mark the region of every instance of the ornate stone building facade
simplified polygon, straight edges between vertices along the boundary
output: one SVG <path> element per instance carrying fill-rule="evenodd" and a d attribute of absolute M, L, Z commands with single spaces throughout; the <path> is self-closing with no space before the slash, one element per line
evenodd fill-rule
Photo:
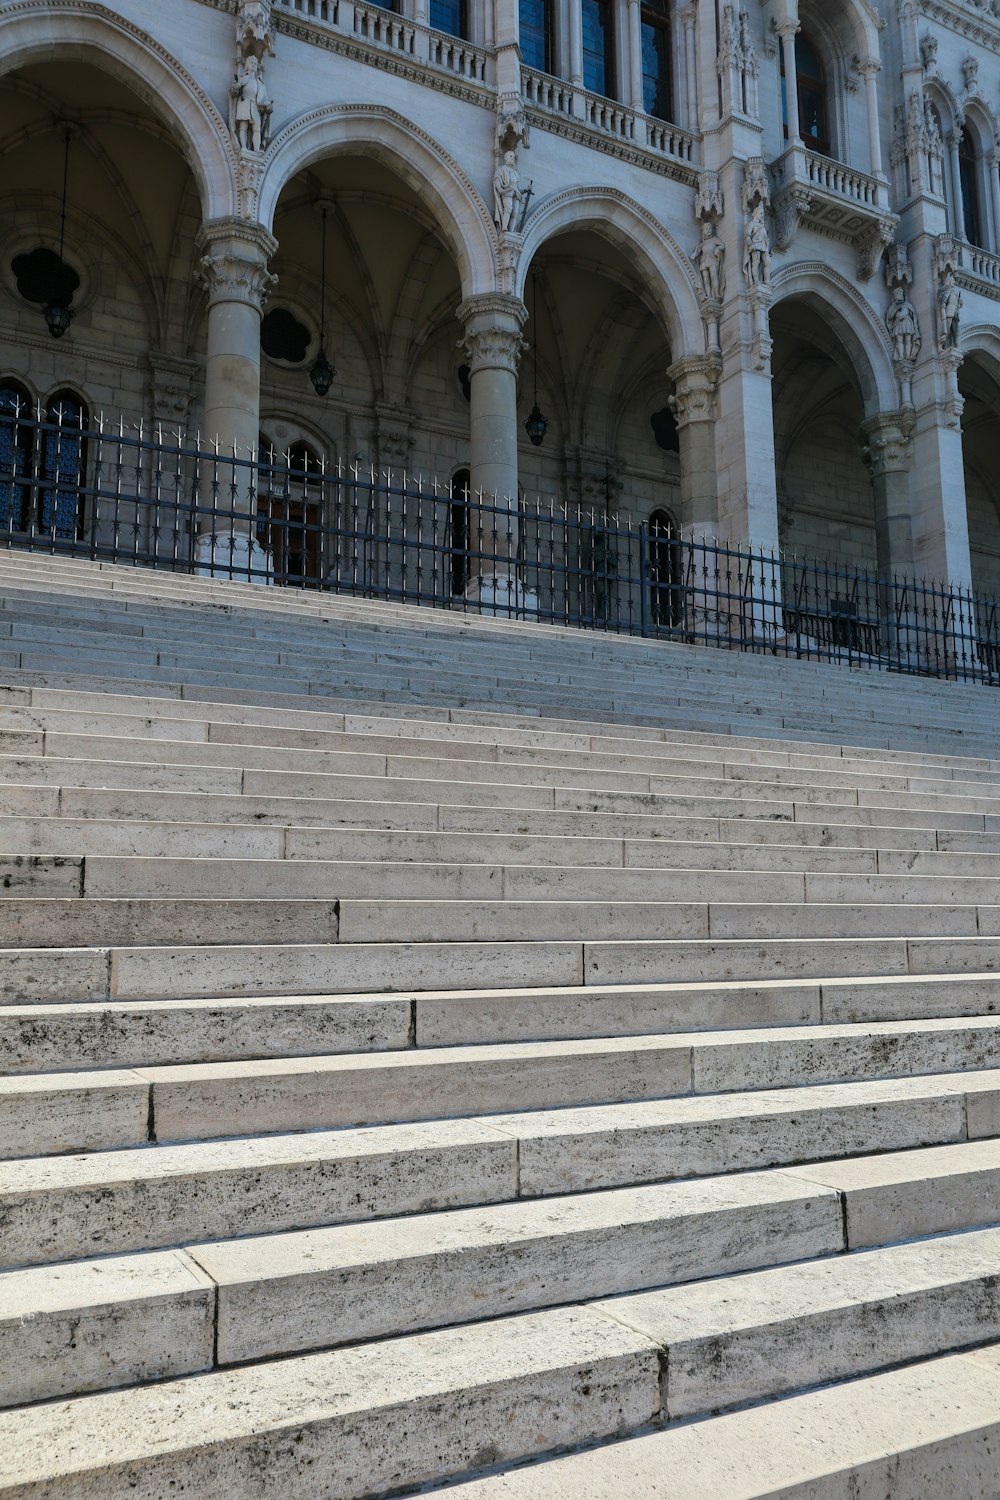
<path fill-rule="evenodd" d="M 536 493 L 719 537 L 1000 592 L 1000 4 L 982 0 L 806 0 L 540 0 L 398 0 L 395 8 L 348 0 L 0 0 L 0 398 L 154 423 L 250 451 L 261 441 L 304 462 L 370 462 L 508 495 Z"/>

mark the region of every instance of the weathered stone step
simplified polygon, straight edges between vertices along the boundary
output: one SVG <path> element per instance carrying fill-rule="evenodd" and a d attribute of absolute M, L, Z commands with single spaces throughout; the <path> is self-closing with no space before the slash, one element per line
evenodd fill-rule
<path fill-rule="evenodd" d="M 230 1060 L 264 1056 L 312 1056 L 339 1052 L 510 1042 L 591 1038 L 734 1028 L 841 1023 L 850 1024 L 994 1015 L 1000 1008 L 1000 976 L 955 976 L 812 983 L 793 981 L 587 988 L 421 992 L 413 996 L 246 998 L 0 1006 L 0 1073 Z"/>
<path fill-rule="evenodd" d="M 0 1274 L 0 1338 L 0 1406 L 78 1393 L 120 1383 L 187 1373 L 315 1349 L 402 1335 L 641 1288 L 833 1253 L 845 1247 L 839 1195 L 774 1172 L 549 1199 L 543 1203 L 506 1204 L 317 1230 L 192 1245 L 171 1257 L 149 1254 Z M 145 1323 L 156 1320 L 160 1338 L 147 1341 Z M 211 1284 L 216 1287 L 213 1361 Z M 61 1358 L 43 1357 L 52 1346 L 70 1351 Z"/>
<path fill-rule="evenodd" d="M 447 1120 L 138 1147 L 0 1162 L 0 1265 L 16 1266 L 167 1247 L 182 1241 L 276 1232 L 476 1205 L 782 1166 L 872 1152 L 896 1152 L 975 1141 L 960 1162 L 990 1217 L 1000 1200 L 1000 1158 L 996 1141 L 972 1138 L 969 1129 L 989 1137 L 1000 1097 L 1000 1069 L 579 1108 L 557 1108 Z"/>
<path fill-rule="evenodd" d="M 338 902 L 334 899 L 207 899 L 194 894 L 191 899 L 172 898 L 147 900 L 122 897 L 108 900 L 31 895 L 0 897 L 0 943 L 6 947 L 55 948 L 125 945 L 253 943 L 273 937 L 294 943 L 337 942 L 339 925 Z"/>
<path fill-rule="evenodd" d="M 659 1358 L 655 1345 L 603 1315 L 582 1308 L 554 1311 L 102 1394 L 0 1414 L 0 1494 L 16 1500 L 78 1500 L 98 1492 L 103 1500 L 186 1491 L 191 1494 L 315 1494 L 351 1500 L 469 1471 L 487 1455 L 493 1463 L 512 1460 L 638 1428 L 659 1415 Z"/>
<path fill-rule="evenodd" d="M 509 1109 L 513 1099 L 521 1109 L 645 1100 L 970 1069 L 991 1069 L 1000 1065 L 1000 1018 L 980 1018 L 815 1026 L 429 1048 L 248 1059 L 226 1062 L 137 1065 L 129 1069 L 16 1074 L 0 1078 L 0 1118 L 10 1123 L 0 1137 L 0 1156 L 13 1157 L 131 1145 L 149 1140 L 170 1141 L 437 1118 Z M 401 1008 L 388 1012 L 380 1040 L 387 1042 L 406 1014 Z"/>
<path fill-rule="evenodd" d="M 440 1500 L 603 1500 L 614 1495 L 646 1500 L 663 1493 L 664 1475 L 670 1475 L 669 1500 L 711 1500 L 739 1496 L 741 1500 L 841 1500 L 849 1494 L 905 1500 L 945 1499 L 996 1500 L 996 1449 L 1000 1439 L 1000 1344 L 915 1364 L 721 1416 L 680 1422 L 666 1430 L 496 1472 L 442 1489 L 424 1490 Z"/>
<path fill-rule="evenodd" d="M 0 1003 L 10 1005 L 88 1001 L 400 993 L 438 989 L 503 989 L 712 984 L 751 974 L 758 981 L 888 978 L 911 976 L 987 975 L 1000 969 L 1000 940 L 990 937 L 863 937 L 855 938 L 572 941 L 332 944 L 36 949 L 0 949 Z"/>

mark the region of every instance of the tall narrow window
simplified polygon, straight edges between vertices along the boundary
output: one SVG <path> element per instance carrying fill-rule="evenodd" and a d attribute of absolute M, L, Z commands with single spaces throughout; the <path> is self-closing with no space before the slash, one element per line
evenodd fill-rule
<path fill-rule="evenodd" d="M 641 7 L 641 37 L 643 104 L 645 112 L 664 121 L 672 118 L 671 60 L 669 7 L 668 0 L 643 0 Z"/>
<path fill-rule="evenodd" d="M 584 86 L 590 91 L 605 96 L 611 96 L 614 76 L 614 37 L 612 11 L 610 0 L 581 0 L 582 10 Z"/>
<path fill-rule="evenodd" d="M 463 596 L 470 579 L 469 553 L 470 539 L 470 507 L 471 475 L 469 469 L 462 469 L 453 476 L 448 521 L 448 547 L 450 559 L 450 589 L 452 596 Z"/>
<path fill-rule="evenodd" d="M 465 0 L 430 0 L 429 9 L 429 24 L 435 29 L 463 39 L 467 36 L 467 17 Z"/>
<path fill-rule="evenodd" d="M 523 63 L 527 66 L 538 71 L 549 73 L 553 72 L 552 61 L 553 53 L 551 19 L 552 7 L 548 0 L 519 0 L 520 45 Z"/>
<path fill-rule="evenodd" d="M 34 462 L 34 434 L 31 424 L 35 415 L 27 391 L 11 381 L 0 386 L 0 528 L 6 531 L 21 532 L 27 530 L 29 525 L 31 484 Z"/>
<path fill-rule="evenodd" d="M 965 238 L 970 244 L 980 247 L 984 245 L 979 190 L 979 164 L 976 151 L 968 133 L 963 133 L 958 151 L 963 228 Z"/>
<path fill-rule="evenodd" d="M 802 139 L 808 148 L 824 155 L 831 155 L 831 145 L 829 132 L 826 76 L 819 52 L 807 35 L 801 31 L 795 38 L 795 47 L 799 120 Z M 784 138 L 789 139 L 787 96 L 783 52 L 781 74 Z"/>

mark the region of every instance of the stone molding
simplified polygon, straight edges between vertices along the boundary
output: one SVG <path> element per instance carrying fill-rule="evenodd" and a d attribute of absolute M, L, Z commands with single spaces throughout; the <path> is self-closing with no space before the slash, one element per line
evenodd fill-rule
<path fill-rule="evenodd" d="M 276 239 L 262 226 L 231 218 L 206 223 L 198 233 L 197 245 L 200 255 L 196 278 L 207 291 L 210 306 L 222 302 L 236 302 L 253 307 L 261 313 L 277 277 L 267 269 L 267 263 L 278 247 Z"/>
<path fill-rule="evenodd" d="M 473 375 L 484 369 L 501 369 L 517 375 L 521 354 L 527 346 L 521 332 L 528 315 L 527 309 L 519 298 L 498 294 L 484 294 L 468 298 L 457 308 L 457 316 L 466 328 L 459 345 L 465 352 Z"/>
<path fill-rule="evenodd" d="M 669 366 L 666 373 L 675 386 L 674 394 L 668 398 L 668 404 L 676 419 L 680 430 L 696 423 L 713 422 L 717 419 L 717 395 L 722 373 L 722 362 L 718 356 L 710 354 L 682 359 Z"/>

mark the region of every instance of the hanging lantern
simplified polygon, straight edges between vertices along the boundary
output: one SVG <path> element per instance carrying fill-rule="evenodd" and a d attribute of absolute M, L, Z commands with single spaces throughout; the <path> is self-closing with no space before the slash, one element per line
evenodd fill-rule
<path fill-rule="evenodd" d="M 548 422 L 539 407 L 536 399 L 530 414 L 525 423 L 525 429 L 532 445 L 538 448 L 542 444 L 547 432 Z"/>
<path fill-rule="evenodd" d="M 325 323 L 326 315 L 326 271 L 327 251 L 326 247 L 327 205 L 323 203 L 320 208 L 322 225 L 321 242 L 321 309 L 319 351 L 309 373 L 311 382 L 318 396 L 322 399 L 328 395 L 336 376 L 336 372 L 326 353 Z"/>
<path fill-rule="evenodd" d="M 532 315 L 533 371 L 533 406 L 524 426 L 532 446 L 540 447 L 547 433 L 548 423 L 538 404 L 537 378 L 538 362 L 537 288 L 537 279 L 532 275 L 532 298 L 533 302 Z"/>

